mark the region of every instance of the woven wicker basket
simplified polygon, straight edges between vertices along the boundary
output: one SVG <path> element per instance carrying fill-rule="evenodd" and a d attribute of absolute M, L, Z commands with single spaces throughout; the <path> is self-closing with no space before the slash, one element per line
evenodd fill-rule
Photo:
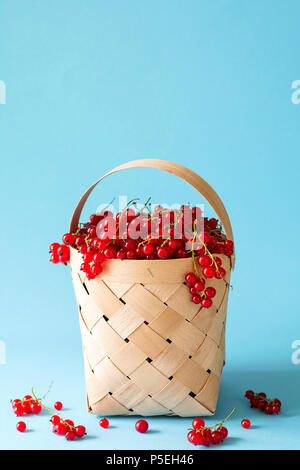
<path fill-rule="evenodd" d="M 202 416 L 213 414 L 216 409 L 220 380 L 225 359 L 225 329 L 228 294 L 228 285 L 215 279 L 207 280 L 207 284 L 215 287 L 217 291 L 212 307 L 206 309 L 191 302 L 189 290 L 184 283 L 185 274 L 193 269 L 191 259 L 149 260 L 111 260 L 105 264 L 105 270 L 96 279 L 88 281 L 80 270 L 81 256 L 75 249 L 71 249 L 71 270 L 79 311 L 86 379 L 88 411 L 101 415 L 157 415 Z M 224 227 L 227 237 L 233 241 L 231 225 L 226 210 L 217 194 L 205 181 L 192 171 L 178 164 L 160 160 L 149 159 L 130 162 L 113 169 L 88 189 L 76 207 L 69 231 L 76 231 L 82 209 L 89 195 L 99 181 L 116 171 L 137 167 L 157 168 L 181 177 L 199 191 L 214 209 Z M 230 282 L 230 272 L 234 265 L 234 257 L 221 256 L 223 265 L 227 272 L 226 281 Z"/>

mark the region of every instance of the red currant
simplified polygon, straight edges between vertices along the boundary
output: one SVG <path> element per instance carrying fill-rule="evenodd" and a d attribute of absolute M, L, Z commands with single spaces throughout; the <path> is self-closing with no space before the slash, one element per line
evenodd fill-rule
<path fill-rule="evenodd" d="M 94 263 L 98 264 L 102 263 L 105 259 L 105 257 L 103 253 L 101 252 L 99 252 L 95 254 L 93 258 Z"/>
<path fill-rule="evenodd" d="M 134 251 L 127 251 L 126 254 L 126 258 L 129 259 L 136 259 L 136 252 Z"/>
<path fill-rule="evenodd" d="M 80 253 L 82 254 L 86 254 L 87 252 L 87 245 L 83 244 L 85 245 L 80 245 L 79 248 L 78 247 Z"/>
<path fill-rule="evenodd" d="M 249 429 L 251 425 L 251 423 L 249 419 L 243 419 L 241 422 L 242 427 L 246 429 Z"/>
<path fill-rule="evenodd" d="M 198 279 L 196 275 L 194 273 L 190 272 L 191 273 L 186 274 L 185 279 L 187 283 L 193 286 L 197 281 Z"/>
<path fill-rule="evenodd" d="M 55 401 L 54 408 L 59 411 L 63 408 L 63 404 L 61 402 L 57 401 L 56 403 Z"/>
<path fill-rule="evenodd" d="M 256 398 L 252 398 L 251 397 L 250 402 L 252 408 L 257 408 L 258 406 L 258 402 L 260 401 Z"/>
<path fill-rule="evenodd" d="M 135 425 L 136 430 L 141 433 L 145 433 L 148 429 L 148 422 L 144 420 L 138 420 Z"/>
<path fill-rule="evenodd" d="M 177 258 L 186 258 L 188 256 L 186 250 L 183 248 L 181 248 L 177 250 Z"/>
<path fill-rule="evenodd" d="M 62 240 L 65 245 L 73 245 L 75 241 L 76 237 L 70 233 L 65 233 L 67 234 L 63 235 Z"/>
<path fill-rule="evenodd" d="M 201 296 L 197 294 L 195 294 L 194 296 L 193 294 L 192 301 L 194 304 L 200 304 L 201 302 Z"/>
<path fill-rule="evenodd" d="M 109 424 L 109 422 L 106 418 L 102 418 L 101 420 L 100 418 L 99 425 L 103 428 L 108 428 Z"/>
<path fill-rule="evenodd" d="M 210 308 L 212 304 L 212 300 L 209 297 L 205 297 L 201 299 L 201 305 L 205 308 Z"/>
<path fill-rule="evenodd" d="M 54 426 L 60 423 L 61 422 L 61 418 L 57 415 L 53 415 L 50 420 L 51 422 Z"/>
<path fill-rule="evenodd" d="M 60 246 L 60 244 L 58 243 L 52 243 L 49 248 L 49 251 L 54 254 L 56 254 Z"/>
<path fill-rule="evenodd" d="M 90 217 L 90 221 L 93 225 L 97 225 L 97 223 L 104 217 L 101 215 L 92 214 Z"/>
<path fill-rule="evenodd" d="M 126 253 L 123 249 L 119 249 L 121 250 L 117 251 L 116 258 L 119 259 L 125 259 L 126 257 Z"/>
<path fill-rule="evenodd" d="M 202 445 L 207 447 L 209 446 L 211 442 L 211 438 L 209 436 L 203 435 L 202 434 L 201 443 Z"/>
<path fill-rule="evenodd" d="M 50 258 L 50 261 L 55 264 L 59 263 L 60 259 L 58 258 L 60 258 L 58 254 L 52 254 Z"/>
<path fill-rule="evenodd" d="M 23 398 L 23 403 L 25 401 L 29 401 L 33 400 L 33 397 L 30 395 L 25 395 Z"/>
<path fill-rule="evenodd" d="M 274 413 L 273 408 L 273 406 L 271 405 L 266 405 L 264 409 L 264 410 L 266 414 L 270 415 Z"/>
<path fill-rule="evenodd" d="M 160 247 L 159 249 L 158 247 L 157 254 L 158 258 L 163 259 L 167 259 L 169 256 L 169 251 L 167 247 Z"/>
<path fill-rule="evenodd" d="M 86 278 L 90 280 L 92 280 L 96 278 L 96 275 L 90 271 L 86 273 Z"/>
<path fill-rule="evenodd" d="M 41 404 L 37 401 L 33 401 L 30 406 L 31 413 L 35 414 L 39 414 L 42 410 L 42 408 Z"/>
<path fill-rule="evenodd" d="M 18 416 L 23 416 L 25 412 L 25 408 L 24 407 L 21 402 L 21 404 L 18 404 L 15 406 L 13 408 L 14 413 Z"/>
<path fill-rule="evenodd" d="M 78 247 L 82 245 L 85 245 L 85 237 L 83 236 L 79 236 L 77 237 L 76 237 L 75 241 L 75 245 Z"/>
<path fill-rule="evenodd" d="M 85 435 L 86 429 L 84 426 L 80 425 L 75 428 L 76 436 L 79 438 L 83 437 Z"/>
<path fill-rule="evenodd" d="M 16 406 L 17 405 L 22 403 L 23 402 L 19 399 L 14 399 L 12 402 L 12 407 Z"/>
<path fill-rule="evenodd" d="M 16 424 L 16 429 L 20 432 L 25 432 L 26 428 L 26 423 L 21 421 Z"/>
<path fill-rule="evenodd" d="M 247 390 L 245 393 L 245 397 L 249 399 L 253 398 L 254 396 L 254 392 L 251 390 Z"/>
<path fill-rule="evenodd" d="M 69 262 L 70 258 L 70 256 L 59 256 L 59 260 L 60 262 L 65 264 Z"/>
<path fill-rule="evenodd" d="M 99 264 L 94 264 L 91 268 L 91 272 L 96 275 L 100 274 L 101 273 L 103 269 L 101 265 Z"/>
<path fill-rule="evenodd" d="M 229 257 L 233 255 L 233 249 L 225 246 L 223 251 L 224 253 L 224 255 L 229 256 Z"/>
<path fill-rule="evenodd" d="M 59 435 L 65 435 L 68 430 L 68 426 L 66 425 L 62 422 L 58 423 L 58 424 L 54 426 L 54 432 L 55 432 Z"/>
<path fill-rule="evenodd" d="M 60 245 L 59 250 L 58 248 L 57 254 L 61 257 L 68 257 L 70 254 L 70 250 L 69 246 L 64 245 Z"/>
<path fill-rule="evenodd" d="M 136 256 L 139 260 L 140 259 L 145 257 L 145 254 L 142 247 L 140 246 L 141 247 L 137 247 L 135 251 Z"/>
<path fill-rule="evenodd" d="M 205 286 L 205 281 L 203 280 L 198 280 L 194 285 L 195 289 L 199 292 L 202 292 L 204 290 Z"/>
<path fill-rule="evenodd" d="M 216 430 L 217 431 L 213 431 L 211 435 L 211 440 L 213 444 L 219 444 L 222 440 L 222 436 L 220 432 Z"/>
<path fill-rule="evenodd" d="M 87 262 L 85 262 L 81 264 L 80 269 L 85 273 L 91 272 L 91 267 L 89 263 Z"/>
<path fill-rule="evenodd" d="M 217 219 L 213 218 L 212 218 L 208 220 L 208 224 L 209 226 L 212 230 L 215 229 L 216 229 L 216 228 L 218 224 L 218 223 Z"/>
<path fill-rule="evenodd" d="M 205 266 L 202 271 L 203 275 L 207 278 L 211 278 L 215 276 L 216 272 L 215 267 L 213 266 Z M 221 267 L 220 269 L 222 269 Z"/>
<path fill-rule="evenodd" d="M 143 252 L 146 254 L 144 255 L 148 255 L 151 254 L 154 250 L 154 246 L 151 244 L 147 244 L 143 246 Z"/>
<path fill-rule="evenodd" d="M 192 432 L 194 433 L 192 437 L 192 441 L 191 441 L 194 445 L 198 445 L 202 443 L 202 437 L 201 433 L 193 431 Z"/>
<path fill-rule="evenodd" d="M 125 241 L 124 245 L 124 249 L 127 251 L 135 251 L 137 247 L 137 244 L 135 240 L 129 239 Z"/>
<path fill-rule="evenodd" d="M 226 427 L 225 426 L 221 426 L 217 428 L 217 431 L 219 431 L 221 435 L 222 439 L 222 440 L 226 439 L 228 435 L 228 431 Z"/>
<path fill-rule="evenodd" d="M 108 247 L 104 250 L 104 254 L 107 259 L 111 259 L 115 257 L 116 252 L 114 248 L 110 247 Z"/>
<path fill-rule="evenodd" d="M 203 267 L 211 265 L 212 261 L 210 257 L 207 255 L 202 255 L 204 256 L 199 256 L 198 261 L 199 265 Z"/>
<path fill-rule="evenodd" d="M 264 410 L 266 405 L 266 402 L 263 400 L 258 400 L 257 408 L 261 410 Z"/>
<path fill-rule="evenodd" d="M 222 265 L 222 261 L 221 258 L 217 257 L 214 257 L 214 260 L 218 267 L 220 267 Z"/>
<path fill-rule="evenodd" d="M 221 267 L 219 267 L 217 273 L 216 271 L 215 276 L 217 279 L 221 279 L 225 277 L 226 273 L 225 269 Z"/>
<path fill-rule="evenodd" d="M 66 439 L 69 440 L 74 440 L 76 436 L 75 432 L 72 430 L 70 430 L 66 432 L 65 435 Z"/>
<path fill-rule="evenodd" d="M 281 408 L 280 407 L 279 405 L 273 405 L 272 408 L 274 414 L 278 414 L 279 413 Z"/>
<path fill-rule="evenodd" d="M 68 419 L 67 419 L 63 421 L 65 422 L 64 423 L 69 425 L 70 427 L 74 427 L 74 422 L 72 420 Z"/>
<path fill-rule="evenodd" d="M 210 298 L 211 298 L 215 297 L 216 293 L 216 289 L 213 287 L 207 287 L 205 291 L 205 295 Z"/>
<path fill-rule="evenodd" d="M 205 426 L 205 423 L 203 419 L 201 418 L 195 418 L 192 423 L 192 425 L 195 430 L 201 428 Z"/>
<path fill-rule="evenodd" d="M 189 432 L 187 436 L 187 437 L 190 443 L 191 442 L 193 444 L 195 444 L 196 436 L 197 433 L 194 431 L 189 431 Z"/>

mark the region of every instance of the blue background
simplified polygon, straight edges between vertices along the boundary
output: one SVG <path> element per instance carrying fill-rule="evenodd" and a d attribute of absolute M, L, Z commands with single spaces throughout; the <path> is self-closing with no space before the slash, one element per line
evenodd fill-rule
<path fill-rule="evenodd" d="M 6 105 L 0 105 L 1 192 L 1 304 L 0 339 L 6 343 L 6 365 L 0 365 L 0 448 L 40 448 L 111 449 L 116 448 L 191 449 L 185 437 L 191 420 L 175 418 L 149 418 L 151 433 L 139 436 L 134 430 L 135 418 L 111 418 L 112 429 L 99 429 L 97 417 L 86 414 L 81 340 L 69 269 L 48 263 L 48 245 L 66 232 L 73 209 L 84 190 L 96 179 L 115 165 L 138 158 L 157 157 L 182 163 L 196 171 L 214 187 L 223 199 L 232 220 L 237 254 L 227 325 L 227 364 L 224 371 L 216 416 L 209 419 L 210 423 L 220 420 L 236 405 L 237 411 L 229 424 L 230 438 L 219 449 L 299 448 L 300 405 L 298 396 L 300 367 L 291 363 L 291 343 L 300 336 L 298 287 L 299 281 L 299 195 L 299 141 L 300 107 L 291 102 L 291 83 L 299 77 L 299 2 L 218 0 L 210 1 L 147 1 L 54 0 L 46 2 L 30 0 L 2 0 L 0 4 L 0 79 L 5 81 L 7 89 Z M 175 177 L 152 170 L 134 170 L 110 177 L 89 200 L 85 214 L 93 212 L 98 204 L 120 194 L 166 202 L 202 202 L 193 191 Z M 8 400 L 28 393 L 32 385 L 43 395 L 52 379 L 54 384 L 46 400 L 49 405 L 60 398 L 67 409 L 63 415 L 86 425 L 89 434 L 85 440 L 69 443 L 51 433 L 47 415 L 25 418 L 31 432 L 23 435 L 15 431 L 15 421 Z M 242 395 L 248 387 L 283 399 L 282 415 L 270 417 L 249 408 Z M 241 428 L 240 419 L 249 416 L 254 426 L 249 432 Z"/>

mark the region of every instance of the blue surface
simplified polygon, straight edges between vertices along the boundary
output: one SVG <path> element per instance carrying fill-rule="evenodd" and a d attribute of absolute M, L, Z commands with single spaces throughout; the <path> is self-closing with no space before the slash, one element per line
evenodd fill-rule
<path fill-rule="evenodd" d="M 184 163 L 205 178 L 220 194 L 231 217 L 236 240 L 237 262 L 232 281 L 234 288 L 230 298 L 227 328 L 227 356 L 216 419 L 222 419 L 235 405 L 238 409 L 229 426 L 231 437 L 222 448 L 299 448 L 299 365 L 291 363 L 292 341 L 299 339 L 300 327 L 298 300 L 299 256 L 298 244 L 299 222 L 299 140 L 300 106 L 292 103 L 292 81 L 299 79 L 299 2 L 254 1 L 249 2 L 223 1 L 117 1 L 113 2 L 68 0 L 52 2 L 4 0 L 0 6 L 1 79 L 6 83 L 6 105 L 0 105 L 2 218 L 1 243 L 1 300 L 0 339 L 6 345 L 6 364 L 0 366 L 0 448 L 165 448 L 190 448 L 185 436 L 191 420 L 172 418 L 149 418 L 151 433 L 139 436 L 134 430 L 135 418 L 111 418 L 112 430 L 100 430 L 95 416 L 88 416 L 85 409 L 83 366 L 77 313 L 68 269 L 48 263 L 48 245 L 66 231 L 72 211 L 84 189 L 94 180 L 115 165 L 128 160 L 153 156 Z M 85 215 L 91 213 L 100 202 L 108 202 L 118 194 L 145 198 L 151 194 L 156 202 L 203 202 L 182 182 L 151 170 L 137 170 L 116 175 L 104 182 L 90 199 Z M 22 435 L 15 431 L 15 419 L 9 406 L 9 399 L 28 393 L 32 385 L 43 395 L 52 379 L 55 383 L 48 397 L 49 404 L 60 398 L 68 409 L 64 415 L 87 425 L 89 436 L 81 441 L 69 443 L 51 433 L 47 415 L 25 418 L 32 432 Z M 252 388 L 283 399 L 282 415 L 269 417 L 249 409 L 242 396 L 246 388 Z M 249 417 L 256 428 L 246 431 L 239 426 L 242 417 Z"/>

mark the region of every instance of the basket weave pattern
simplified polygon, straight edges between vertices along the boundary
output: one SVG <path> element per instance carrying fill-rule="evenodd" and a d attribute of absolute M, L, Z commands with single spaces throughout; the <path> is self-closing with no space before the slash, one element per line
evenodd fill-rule
<path fill-rule="evenodd" d="M 220 380 L 225 359 L 225 328 L 228 293 L 228 284 L 230 280 L 230 260 L 222 255 L 222 264 L 227 271 L 226 282 L 214 279 L 207 281 L 207 286 L 213 286 L 218 291 L 211 308 L 206 309 L 191 302 L 189 290 L 183 281 L 186 273 L 192 269 L 191 258 L 160 261 L 134 260 L 109 260 L 101 276 L 88 282 L 80 269 L 82 258 L 76 250 L 71 249 L 71 271 L 78 305 L 86 376 L 88 408 L 90 412 L 102 415 L 156 415 L 203 416 L 213 414 L 216 408 Z"/>

